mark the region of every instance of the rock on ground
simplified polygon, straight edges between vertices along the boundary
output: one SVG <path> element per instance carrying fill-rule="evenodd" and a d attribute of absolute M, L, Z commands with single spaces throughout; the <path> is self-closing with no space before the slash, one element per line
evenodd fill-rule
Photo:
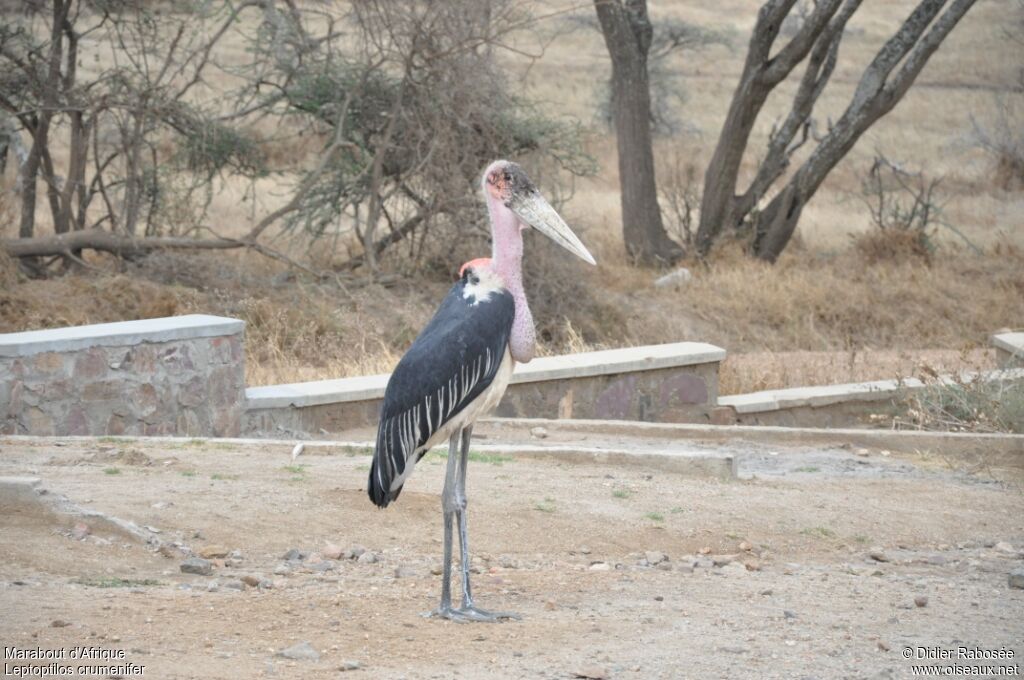
<path fill-rule="evenodd" d="M 285 658 L 294 660 L 317 661 L 320 659 L 320 655 L 307 641 L 303 641 L 292 646 L 284 649 L 278 652 L 278 656 Z"/>
<path fill-rule="evenodd" d="M 195 557 L 186 559 L 180 566 L 180 572 L 202 575 L 211 575 L 213 572 L 213 563 L 206 559 Z"/>

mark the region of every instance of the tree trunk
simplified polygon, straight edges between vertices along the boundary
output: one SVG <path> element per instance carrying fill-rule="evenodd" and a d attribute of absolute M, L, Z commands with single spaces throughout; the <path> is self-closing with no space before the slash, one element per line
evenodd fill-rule
<path fill-rule="evenodd" d="M 804 205 L 810 200 L 831 171 L 855 145 L 862 135 L 878 120 L 891 111 L 907 92 L 936 49 L 976 0 L 956 0 L 936 19 L 948 0 L 922 0 L 907 20 L 881 49 L 863 74 L 850 104 L 824 138 L 786 184 L 761 213 L 753 246 L 754 256 L 773 263 L 785 248 L 794 232 Z"/>
<path fill-rule="evenodd" d="M 34 236 L 35 217 L 37 194 L 37 179 L 41 163 L 42 149 L 46 143 L 48 121 L 40 121 L 32 131 L 33 143 L 28 156 L 20 171 L 19 183 L 21 190 L 21 208 L 19 228 L 19 238 L 29 238 Z"/>
<path fill-rule="evenodd" d="M 647 61 L 652 32 L 644 0 L 595 0 L 595 6 L 612 63 L 612 110 L 616 131 L 624 243 L 629 255 L 644 264 L 675 263 L 683 254 L 682 247 L 670 239 L 665 230 L 658 202 L 651 129 L 651 105 Z"/>
<path fill-rule="evenodd" d="M 697 244 L 699 253 L 707 255 L 720 231 L 754 222 L 753 255 L 774 262 L 789 242 L 804 207 L 828 175 L 872 124 L 891 110 L 904 95 L 936 49 L 976 0 L 919 0 L 917 6 L 875 56 L 863 74 L 849 106 L 800 167 L 759 214 L 754 211 L 775 182 L 784 176 L 793 155 L 808 139 L 813 108 L 831 76 L 847 22 L 858 9 L 862 0 L 818 0 L 794 36 L 780 48 L 774 46 L 782 22 L 794 7 L 795 0 L 769 0 L 761 7 L 750 41 L 744 69 L 706 174 Z M 783 123 L 773 128 L 766 153 L 749 187 L 737 196 L 738 175 L 755 121 L 769 95 L 808 54 L 807 67 Z"/>

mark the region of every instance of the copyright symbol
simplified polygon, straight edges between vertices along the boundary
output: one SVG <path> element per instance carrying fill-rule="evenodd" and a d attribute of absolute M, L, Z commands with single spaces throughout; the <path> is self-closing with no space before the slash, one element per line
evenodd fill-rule
<path fill-rule="evenodd" d="M 911 659 L 913 655 L 913 651 L 911 647 L 907 647 L 903 648 L 902 653 L 903 658 L 907 659 Z"/>

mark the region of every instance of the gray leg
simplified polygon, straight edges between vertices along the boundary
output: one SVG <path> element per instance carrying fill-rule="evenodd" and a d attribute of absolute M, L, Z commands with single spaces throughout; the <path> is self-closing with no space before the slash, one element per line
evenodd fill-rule
<path fill-rule="evenodd" d="M 457 618 L 451 604 L 452 541 L 453 537 L 453 523 L 455 507 L 455 495 L 457 487 L 458 455 L 460 433 L 454 433 L 450 439 L 445 483 L 442 498 L 444 533 L 444 546 L 441 602 L 437 609 L 425 615 L 453 619 Z"/>
<path fill-rule="evenodd" d="M 517 614 L 504 612 L 491 612 L 474 607 L 471 591 L 466 511 L 465 481 L 472 427 L 470 426 L 450 438 L 446 478 L 442 499 L 444 518 L 444 552 L 442 594 L 439 608 L 426 615 L 453 620 L 462 623 L 475 621 L 494 622 L 504 619 L 520 618 Z M 459 610 L 451 606 L 451 574 L 453 519 L 458 520 L 463 599 Z"/>
<path fill-rule="evenodd" d="M 468 537 L 466 511 L 467 501 L 465 486 L 466 475 L 472 430 L 472 425 L 462 430 L 460 460 L 457 480 L 455 513 L 459 529 L 463 600 L 459 612 L 468 618 L 475 621 L 495 622 L 504 619 L 517 619 L 521 618 L 518 614 L 507 612 L 492 612 L 475 607 L 473 602 L 470 579 L 470 563 L 468 545 Z"/>

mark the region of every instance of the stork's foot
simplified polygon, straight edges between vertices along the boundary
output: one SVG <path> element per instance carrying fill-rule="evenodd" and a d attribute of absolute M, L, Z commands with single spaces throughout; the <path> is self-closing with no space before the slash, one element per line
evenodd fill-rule
<path fill-rule="evenodd" d="M 448 606 L 441 606 L 436 609 L 423 615 L 428 618 L 443 618 L 459 623 L 470 623 L 477 622 L 494 623 L 506 620 L 521 620 L 521 615 L 510 612 L 493 612 L 481 609 L 474 606 L 466 606 L 459 608 Z"/>

